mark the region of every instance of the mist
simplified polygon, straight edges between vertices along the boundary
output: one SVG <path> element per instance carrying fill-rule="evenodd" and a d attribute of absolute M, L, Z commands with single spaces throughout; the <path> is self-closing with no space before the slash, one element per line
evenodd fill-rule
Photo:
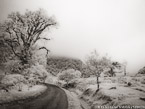
<path fill-rule="evenodd" d="M 89 53 L 95 49 L 102 55 L 108 54 L 113 60 L 122 62 L 127 61 L 128 64 L 127 67 L 128 72 L 132 73 L 136 72 L 145 65 L 145 53 L 144 49 L 145 45 L 144 40 L 145 42 L 145 12 L 144 14 L 145 8 L 145 0 L 36 0 L 24 0 L 26 1 L 18 0 L 0 0 L 0 14 L 1 12 L 0 21 L 7 19 L 7 15 L 13 11 L 18 11 L 22 13 L 27 9 L 31 10 L 35 10 L 41 8 L 42 8 L 51 16 L 55 16 L 58 23 L 58 27 L 50 31 L 47 35 L 53 38 L 52 40 L 44 43 L 50 50 L 51 54 L 65 56 L 74 57 L 79 58 L 83 60 Z"/>

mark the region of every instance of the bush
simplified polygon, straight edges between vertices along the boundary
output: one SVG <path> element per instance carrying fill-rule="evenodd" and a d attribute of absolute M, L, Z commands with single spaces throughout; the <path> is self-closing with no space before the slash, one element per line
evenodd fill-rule
<path fill-rule="evenodd" d="M 138 74 L 145 74 L 145 67 L 144 67 L 138 71 Z"/>
<path fill-rule="evenodd" d="M 82 77 L 81 76 L 81 72 L 76 70 L 76 71 L 73 69 L 70 69 L 62 71 L 62 73 L 59 73 L 58 76 L 59 79 L 62 80 L 66 81 L 67 83 L 74 79 Z"/>
<path fill-rule="evenodd" d="M 46 77 L 47 79 L 47 74 L 48 74 L 44 66 L 39 64 L 40 63 L 36 63 L 36 64 L 31 66 L 31 67 L 24 70 L 23 74 L 25 77 L 29 82 L 29 83 L 33 85 L 36 84 L 45 82 Z"/>
<path fill-rule="evenodd" d="M 46 51 L 44 50 L 37 50 L 38 47 L 37 46 L 33 48 L 32 49 L 32 54 L 31 65 L 32 65 L 36 63 L 40 63 L 39 64 L 44 66 L 45 68 L 47 65 L 47 60 Z"/>
<path fill-rule="evenodd" d="M 1 81 L 2 84 L 9 85 L 14 85 L 21 82 L 26 83 L 26 80 L 23 75 L 17 74 L 11 74 L 4 76 L 2 80 Z"/>
<path fill-rule="evenodd" d="M 118 78 L 118 83 L 122 84 L 126 84 L 127 82 L 127 78 L 121 77 Z"/>
<path fill-rule="evenodd" d="M 88 85 L 82 82 L 82 83 L 77 84 L 76 88 L 83 92 L 85 91 Z"/>
<path fill-rule="evenodd" d="M 45 83 L 53 84 L 57 85 L 58 79 L 57 77 L 50 74 L 51 75 L 48 75 L 45 81 Z M 49 73 L 48 72 L 48 74 L 49 74 Z"/>
<path fill-rule="evenodd" d="M 130 82 L 128 82 L 127 85 L 130 86 L 133 84 Z"/>
<path fill-rule="evenodd" d="M 23 70 L 29 67 L 29 65 L 28 64 L 22 65 L 20 60 L 16 59 L 18 60 L 9 60 L 9 61 L 5 63 L 5 72 L 9 74 L 22 74 Z"/>
<path fill-rule="evenodd" d="M 145 77 L 142 77 L 141 79 L 141 83 L 144 84 L 145 84 Z"/>
<path fill-rule="evenodd" d="M 1 84 L 5 86 L 7 89 L 7 90 L 11 87 L 12 88 L 19 89 L 17 90 L 21 91 L 22 85 L 23 84 L 27 84 L 27 82 L 23 75 L 17 74 L 10 74 L 5 76 L 4 76 L 2 80 L 1 79 Z"/>
<path fill-rule="evenodd" d="M 90 77 L 86 79 L 86 84 L 88 85 L 92 85 L 96 84 L 96 80 L 97 82 L 96 77 Z"/>
<path fill-rule="evenodd" d="M 63 87 L 65 87 L 67 83 L 63 80 L 58 80 L 56 84 L 57 86 L 65 88 Z"/>

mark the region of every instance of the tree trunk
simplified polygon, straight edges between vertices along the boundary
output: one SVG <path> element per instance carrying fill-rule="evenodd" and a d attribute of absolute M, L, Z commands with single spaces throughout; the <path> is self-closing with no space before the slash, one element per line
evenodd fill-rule
<path fill-rule="evenodd" d="M 97 92 L 99 89 L 99 76 L 97 76 Z"/>
<path fill-rule="evenodd" d="M 21 52 L 20 60 L 22 61 L 22 64 L 28 64 L 28 63 L 31 58 L 31 57 L 30 53 L 29 48 L 25 47 Z"/>
<path fill-rule="evenodd" d="M 124 76 L 126 76 L 126 65 L 124 68 Z"/>

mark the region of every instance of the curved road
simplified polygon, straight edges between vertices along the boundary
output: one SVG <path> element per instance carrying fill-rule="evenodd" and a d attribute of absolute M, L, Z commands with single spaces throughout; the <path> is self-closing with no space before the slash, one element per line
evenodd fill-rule
<path fill-rule="evenodd" d="M 48 84 L 43 84 L 47 86 L 47 90 L 42 94 L 37 97 L 33 98 L 29 98 L 24 100 L 20 100 L 11 102 L 10 103 L 0 104 L 0 109 L 68 109 L 68 102 L 67 97 L 64 91 L 60 88 L 54 85 Z"/>

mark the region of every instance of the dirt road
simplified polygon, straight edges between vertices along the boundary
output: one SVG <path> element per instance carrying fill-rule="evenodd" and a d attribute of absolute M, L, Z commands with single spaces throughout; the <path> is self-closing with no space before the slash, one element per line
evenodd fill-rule
<path fill-rule="evenodd" d="M 23 100 L 16 101 L 9 103 L 5 103 L 7 104 L 0 105 L 0 109 L 68 109 L 68 102 L 67 97 L 64 91 L 60 88 L 54 85 L 48 84 L 44 84 L 47 86 L 47 90 L 41 95 L 35 98 L 31 98 L 30 100 L 30 98 Z"/>

